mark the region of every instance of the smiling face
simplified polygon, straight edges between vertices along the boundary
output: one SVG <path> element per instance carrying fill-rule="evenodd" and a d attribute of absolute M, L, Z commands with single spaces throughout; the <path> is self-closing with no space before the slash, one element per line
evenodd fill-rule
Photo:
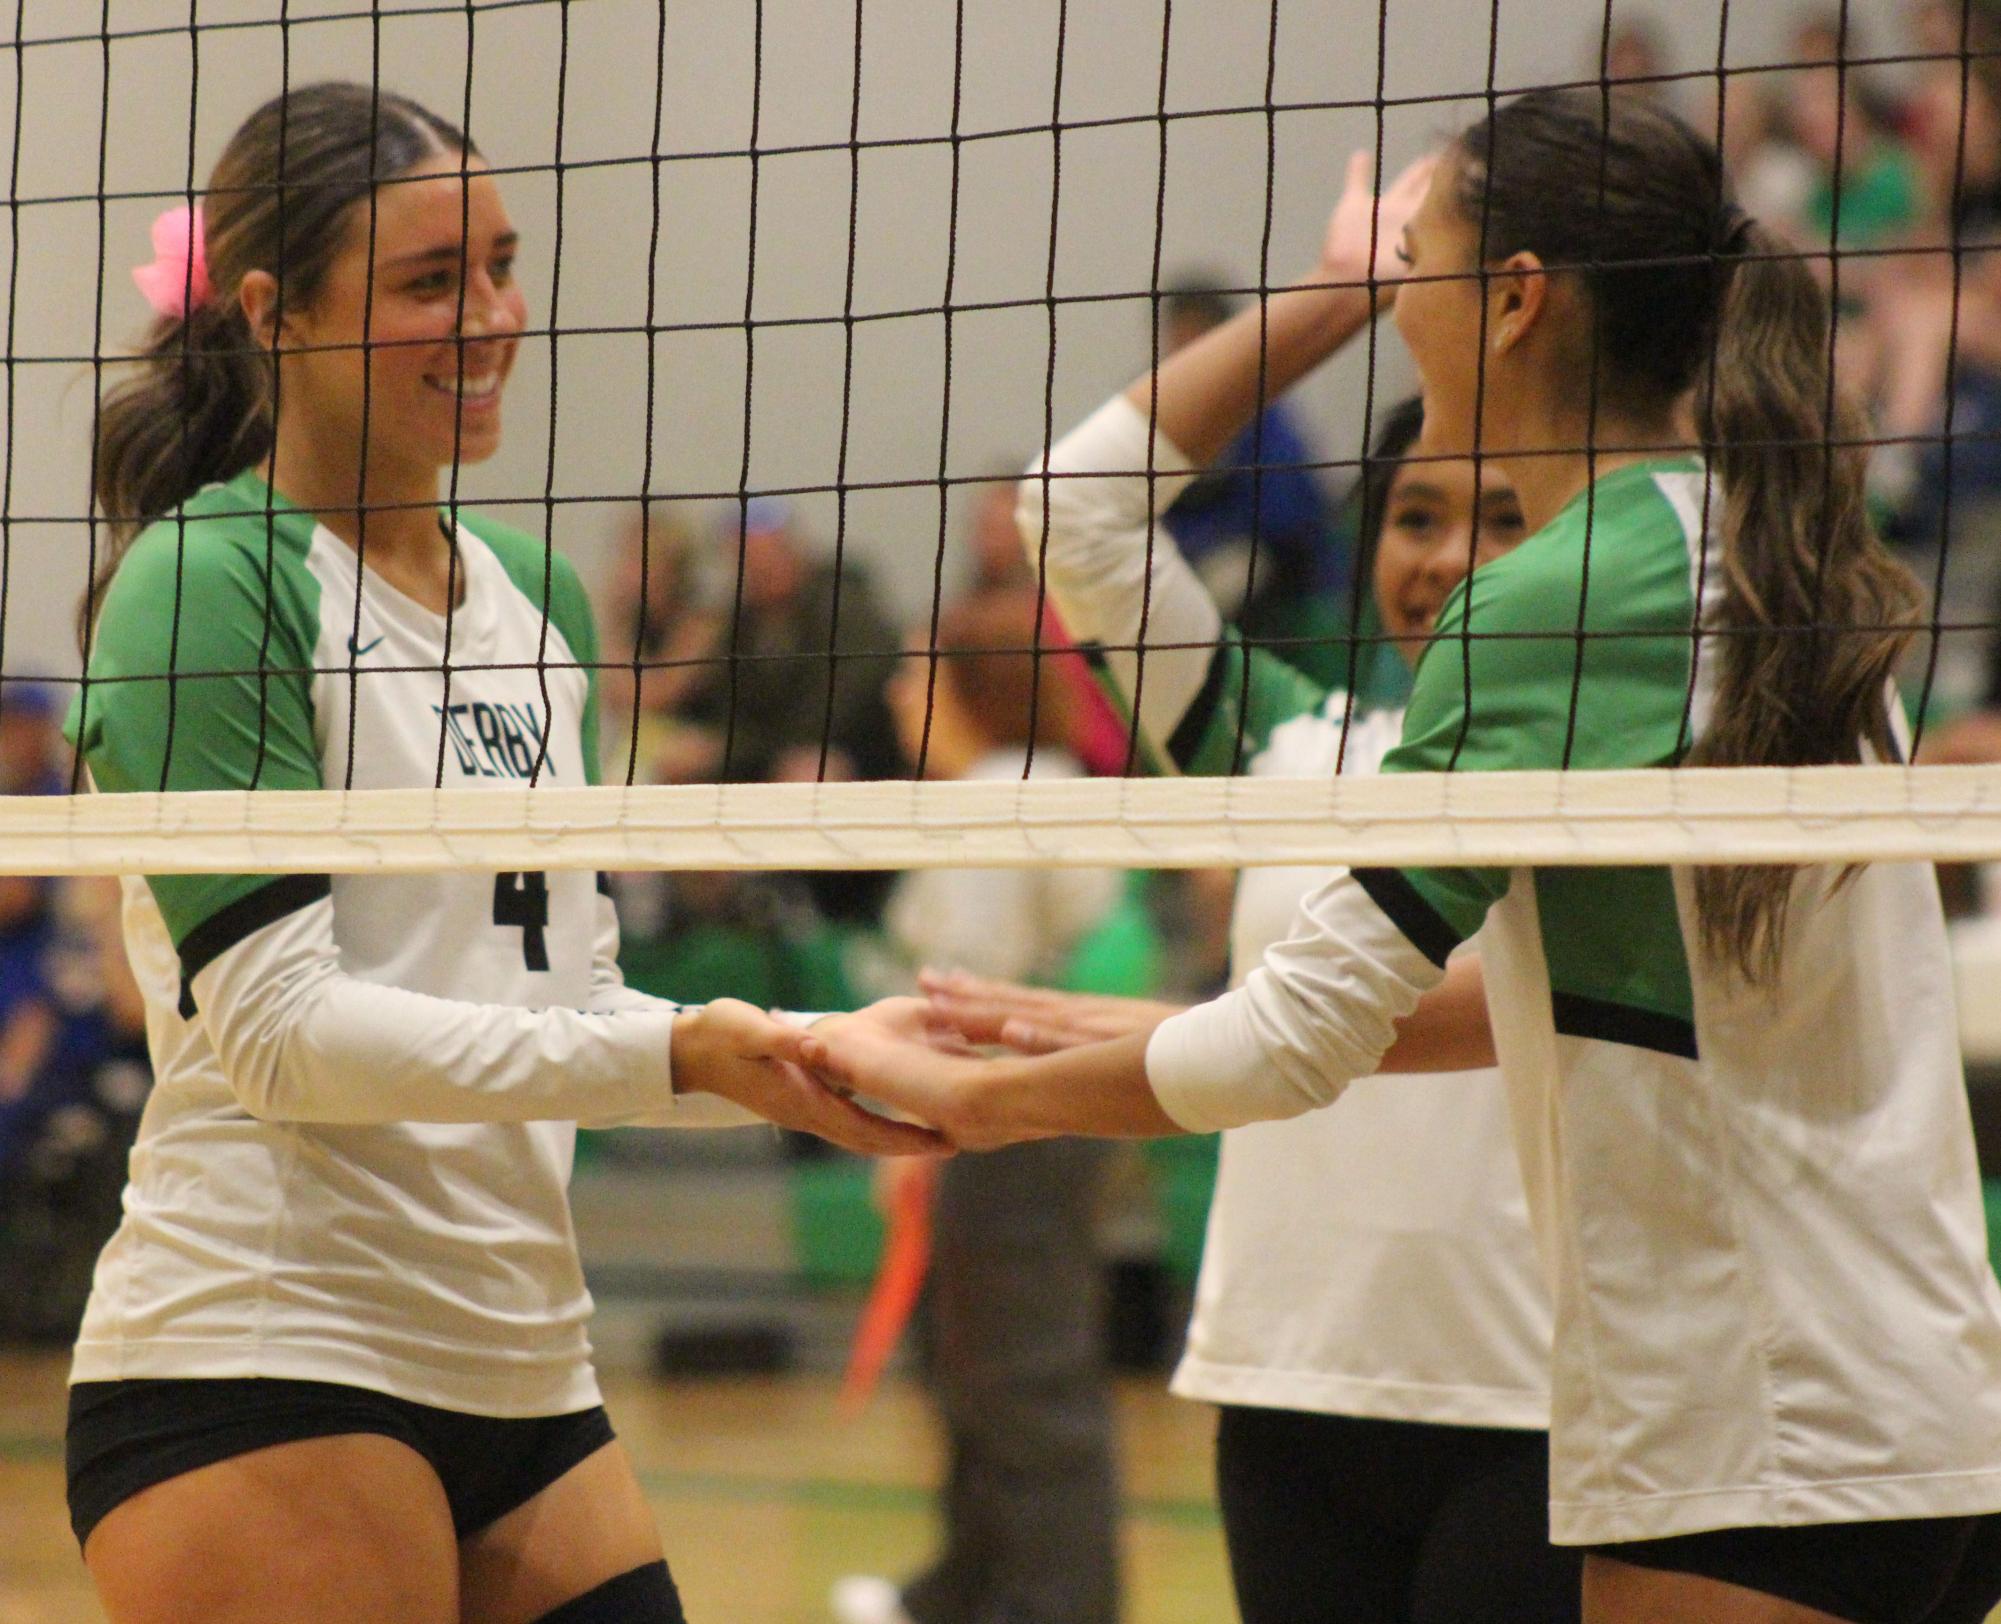
<path fill-rule="evenodd" d="M 1471 459 L 1432 460 L 1428 433 L 1414 449 L 1416 458 L 1399 467 L 1385 502 L 1382 528 L 1375 547 L 1372 583 L 1386 633 L 1393 638 L 1407 661 L 1414 663 L 1434 630 L 1439 612 L 1450 593 L 1472 569 L 1510 550 L 1524 538 L 1525 528 L 1519 503 L 1511 485 L 1491 461 L 1479 469 Z"/>
<path fill-rule="evenodd" d="M 286 348 L 310 351 L 286 356 L 281 411 L 310 413 L 316 435 L 330 436 L 335 445 L 366 446 L 370 469 L 418 472 L 484 460 L 498 450 L 501 433 L 501 391 L 512 368 L 526 316 L 525 299 L 513 276 L 517 237 L 495 182 L 481 160 L 464 160 L 458 153 L 440 153 L 374 193 L 373 275 L 370 262 L 370 210 L 365 202 L 349 211 L 346 241 L 308 309 L 285 312 Z"/>

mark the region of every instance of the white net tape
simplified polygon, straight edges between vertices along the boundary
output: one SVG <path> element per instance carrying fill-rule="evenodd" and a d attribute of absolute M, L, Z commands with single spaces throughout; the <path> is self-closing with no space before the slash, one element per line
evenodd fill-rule
<path fill-rule="evenodd" d="M 2001 767 L 1874 767 L 1495 773 L 1314 780 L 1188 778 L 902 783 L 89 795 L 0 799 L 0 873 L 401 872 L 470 867 L 501 870 L 798 869 L 1067 866 L 1178 867 L 1315 864 L 1480 866 L 2001 859 Z"/>

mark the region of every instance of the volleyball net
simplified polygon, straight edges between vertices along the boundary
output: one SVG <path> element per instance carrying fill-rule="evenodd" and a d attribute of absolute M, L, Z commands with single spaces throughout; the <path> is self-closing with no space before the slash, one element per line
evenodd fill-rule
<path fill-rule="evenodd" d="M 337 79 L 416 99 L 471 135 L 518 224 L 524 317 L 498 453 L 447 468 L 445 507 L 489 516 L 572 559 L 598 601 L 599 649 L 544 632 L 532 662 L 537 694 L 582 666 L 596 678 L 605 781 L 587 786 L 545 771 L 538 727 L 456 715 L 449 689 L 510 662 L 446 640 L 429 786 L 372 788 L 353 757 L 321 787 L 70 793 L 0 795 L 0 873 L 923 867 L 949 865 L 1547 864 L 2001 859 L 2001 768 L 1964 722 L 2001 694 L 2001 10 L 1986 0 L 1810 7 L 1422 0 L 1130 0 L 968 8 L 895 0 L 671 8 L 663 1 L 15 0 L 0 71 L 0 127 L 8 128 L 0 484 L 0 706 L 98 703 L 74 647 L 77 613 L 121 519 L 92 497 L 100 403 L 136 365 L 149 313 L 131 285 L 159 215 L 204 203 L 217 154 L 250 111 L 282 90 Z M 933 777 L 939 676 L 1013 654 L 1030 670 L 1027 755 L 1064 744 L 1033 721 L 1081 658 L 1050 615 L 1046 535 L 995 563 L 991 508 L 1093 408 L 1228 304 L 1258 308 L 1314 257 L 1350 149 L 1372 153 L 1377 182 L 1517 93 L 1556 86 L 1664 98 L 1720 143 L 1739 194 L 1833 290 L 1832 370 L 1868 404 L 1872 501 L 1928 592 L 1900 678 L 1919 765 L 1294 777 L 1157 775 L 1130 713 L 1100 777 Z M 1254 647 L 1352 699 L 1327 712 L 1357 724 L 1396 645 L 1354 555 L 1350 487 L 1414 373 L 1388 324 L 1376 324 L 1289 395 L 1287 434 L 1257 429 L 1146 529 L 1145 549 L 1181 549 L 1234 624 L 1231 658 Z M 337 664 L 270 657 L 233 673 L 267 687 L 331 682 L 351 716 L 370 682 L 357 620 Z M 987 572 L 1038 610 L 1004 647 L 945 633 Z M 362 414 L 383 413 L 396 352 L 422 340 L 368 330 Z M 1135 641 L 1081 652 L 1134 665 L 1191 652 L 1142 612 Z M 882 692 L 915 671 L 927 714 L 902 728 Z M 114 679 L 175 687 L 220 673 L 173 661 Z M 219 610 L 195 595 L 171 609 L 192 627 Z M 521 745 L 528 771 L 488 771 Z"/>

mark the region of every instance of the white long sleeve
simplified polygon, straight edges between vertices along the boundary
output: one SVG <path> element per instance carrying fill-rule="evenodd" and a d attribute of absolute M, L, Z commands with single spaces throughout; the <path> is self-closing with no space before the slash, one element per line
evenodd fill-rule
<path fill-rule="evenodd" d="M 620 937 L 616 908 L 611 897 L 600 892 L 588 1012 L 601 1015 L 678 1011 L 681 1006 L 626 985 L 617 957 Z M 722 1097 L 704 1092 L 685 1093 L 675 1090 L 664 1104 L 657 1103 L 637 1114 L 613 1118 L 593 1117 L 579 1122 L 584 1127 L 720 1128 L 746 1126 L 770 1127 L 768 1120 Z"/>
<path fill-rule="evenodd" d="M 1139 692 L 1141 733 L 1164 759 L 1166 742 L 1203 688 L 1224 625 L 1218 609 L 1159 518 L 1197 475 L 1189 461 L 1122 393 L 1110 400 L 1050 449 L 1045 480 L 1041 458 L 1030 467 L 1018 490 L 1017 523 L 1031 565 L 1042 561 L 1046 503 L 1048 592 L 1069 633 L 1077 642 L 1102 645 L 1112 679 L 1126 696 Z M 1134 653 L 1145 618 L 1144 659 Z"/>
<path fill-rule="evenodd" d="M 1292 935 L 1268 949 L 1262 964 L 1233 992 L 1171 1018 L 1155 1030 L 1145 1055 L 1148 1080 L 1164 1111 L 1188 1132 L 1207 1132 L 1296 1116 L 1331 1103 L 1356 1079 L 1373 1073 L 1396 1036 L 1396 1022 L 1411 1014 L 1423 994 L 1443 979 L 1443 970 L 1416 947 L 1351 875 L 1343 874 L 1304 899 Z"/>
<path fill-rule="evenodd" d="M 340 970 L 330 900 L 319 900 L 255 931 L 205 965 L 194 977 L 195 1002 L 234 1093 L 249 1114 L 264 1120 L 330 1124 L 574 1120 L 587 1125 L 725 1125 L 756 1119 L 712 1096 L 677 1097 L 672 1086 L 669 1039 L 677 1007 L 625 988 L 604 944 L 603 920 L 590 1010 L 532 1009 L 439 998 L 356 979 Z"/>

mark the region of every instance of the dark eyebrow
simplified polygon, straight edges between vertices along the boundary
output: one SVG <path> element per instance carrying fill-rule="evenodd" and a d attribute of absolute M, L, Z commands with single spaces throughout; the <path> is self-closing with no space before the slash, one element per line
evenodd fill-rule
<path fill-rule="evenodd" d="M 456 264 L 468 256 L 461 244 L 447 244 L 405 255 L 383 262 L 385 268 L 390 269 L 432 262 Z M 518 247 L 518 232 L 509 232 L 495 239 L 493 247 L 496 252 L 508 252 Z"/>
<path fill-rule="evenodd" d="M 1447 494 L 1442 488 L 1417 480 L 1399 480 L 1393 491 L 1393 500 L 1403 500 L 1415 498 L 1439 502 L 1448 500 Z"/>

